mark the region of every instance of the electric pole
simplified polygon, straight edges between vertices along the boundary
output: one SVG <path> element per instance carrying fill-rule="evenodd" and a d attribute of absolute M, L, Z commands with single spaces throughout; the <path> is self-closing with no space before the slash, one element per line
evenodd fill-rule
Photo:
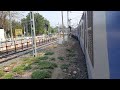
<path fill-rule="evenodd" d="M 67 11 L 67 24 L 69 28 L 69 11 Z"/>
<path fill-rule="evenodd" d="M 28 38 L 28 25 L 27 21 L 25 25 L 26 27 L 26 35 Z"/>
<path fill-rule="evenodd" d="M 13 37 L 12 26 L 12 22 L 11 17 L 12 19 L 11 14 L 11 12 L 9 10 L 9 15 L 10 27 L 11 35 L 11 39 L 13 42 Z"/>
<path fill-rule="evenodd" d="M 64 37 L 64 28 L 63 17 L 63 11 L 61 11 L 62 19 L 62 23 L 63 35 L 63 39 Z"/>
<path fill-rule="evenodd" d="M 71 11 L 67 11 L 67 22 L 69 31 L 69 35 L 71 32 L 71 19 L 69 19 L 69 12 Z"/>
<path fill-rule="evenodd" d="M 24 25 L 24 39 L 25 39 L 26 27 L 25 26 L 27 25 Z"/>
<path fill-rule="evenodd" d="M 32 42 L 33 46 L 32 44 L 33 48 L 33 56 L 36 57 L 37 56 L 36 47 L 36 41 L 35 28 L 34 18 L 34 14 L 33 11 L 30 11 L 30 15 L 31 25 L 31 30 L 32 38 Z"/>
<path fill-rule="evenodd" d="M 69 25 L 69 11 L 67 11 L 67 24 L 68 26 L 67 33 L 68 35 Z"/>

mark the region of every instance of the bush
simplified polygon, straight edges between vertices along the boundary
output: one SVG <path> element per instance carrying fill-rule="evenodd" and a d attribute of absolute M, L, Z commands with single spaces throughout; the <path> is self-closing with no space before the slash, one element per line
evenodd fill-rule
<path fill-rule="evenodd" d="M 12 71 L 17 73 L 18 74 L 22 74 L 24 72 L 24 68 L 23 65 L 19 65 L 21 66 L 18 66 L 14 68 L 13 69 Z"/>
<path fill-rule="evenodd" d="M 51 57 L 53 58 L 50 58 L 51 61 L 55 61 L 55 58 Z"/>
<path fill-rule="evenodd" d="M 4 71 L 2 70 L 0 70 L 0 76 L 1 78 L 4 74 Z"/>
<path fill-rule="evenodd" d="M 63 69 L 68 69 L 69 65 L 67 64 L 63 64 L 63 66 L 62 64 L 60 68 Z"/>
<path fill-rule="evenodd" d="M 35 64 L 41 62 L 41 60 L 47 60 L 48 58 L 48 56 L 45 56 L 41 57 L 37 57 L 35 61 L 32 63 Z"/>
<path fill-rule="evenodd" d="M 51 77 L 51 73 L 48 71 L 43 71 L 37 70 L 33 72 L 31 76 L 33 80 L 34 79 L 41 79 L 50 78 Z"/>
<path fill-rule="evenodd" d="M 30 70 L 32 68 L 30 64 L 27 64 L 23 65 L 24 70 Z"/>
<path fill-rule="evenodd" d="M 27 64 L 26 63 L 30 64 L 34 62 L 36 58 L 35 57 L 33 58 L 24 58 L 23 61 L 24 61 L 23 64 Z"/>
<path fill-rule="evenodd" d="M 71 53 L 73 54 L 70 53 L 65 56 L 67 57 L 73 57 L 77 55 L 75 54 Z"/>
<path fill-rule="evenodd" d="M 45 55 L 53 55 L 55 53 L 53 52 L 46 52 Z"/>
<path fill-rule="evenodd" d="M 62 57 L 58 57 L 59 60 L 64 60 L 64 58 Z"/>
<path fill-rule="evenodd" d="M 69 49 L 65 49 L 67 50 L 66 51 L 71 52 L 73 51 Z"/>
<path fill-rule="evenodd" d="M 47 60 L 48 58 L 48 56 L 42 56 L 44 57 L 40 57 L 37 59 L 43 60 Z"/>
<path fill-rule="evenodd" d="M 45 61 L 43 62 L 39 62 L 38 65 L 40 66 L 37 66 L 41 69 L 53 69 L 58 66 L 56 65 L 58 64 L 54 63 Z"/>
<path fill-rule="evenodd" d="M 13 79 L 13 74 L 11 73 L 7 73 L 9 74 L 5 74 L 3 77 L 3 79 Z"/>

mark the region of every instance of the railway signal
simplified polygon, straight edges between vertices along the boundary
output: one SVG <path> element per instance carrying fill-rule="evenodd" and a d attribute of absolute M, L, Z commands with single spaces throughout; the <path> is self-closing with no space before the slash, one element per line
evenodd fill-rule
<path fill-rule="evenodd" d="M 34 18 L 34 14 L 33 11 L 30 11 L 30 15 L 31 25 L 31 32 L 32 38 L 32 42 L 33 46 L 32 44 L 33 48 L 33 56 L 36 57 L 37 56 L 36 47 L 36 41 L 35 28 Z"/>

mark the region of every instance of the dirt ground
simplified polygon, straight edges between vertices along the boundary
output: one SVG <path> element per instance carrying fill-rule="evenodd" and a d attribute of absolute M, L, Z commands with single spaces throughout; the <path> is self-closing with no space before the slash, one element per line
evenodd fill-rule
<path fill-rule="evenodd" d="M 57 46 L 55 47 L 57 48 L 51 49 L 48 50 L 56 53 L 55 54 L 51 56 L 53 57 L 57 60 L 53 61 L 58 64 L 58 67 L 54 69 L 53 73 L 52 74 L 52 79 L 86 79 L 88 78 L 87 74 L 87 70 L 86 65 L 85 58 L 81 48 L 80 49 L 79 43 L 78 41 L 72 38 L 68 38 L 68 41 L 66 41 L 62 44 L 57 44 L 53 46 Z M 68 68 L 67 69 L 63 69 L 59 68 L 64 64 L 67 64 L 68 66 Z M 74 56 L 69 55 L 69 53 L 66 49 L 72 50 L 73 51 L 72 55 Z M 60 60 L 56 57 L 63 57 L 64 59 L 65 60 Z"/>

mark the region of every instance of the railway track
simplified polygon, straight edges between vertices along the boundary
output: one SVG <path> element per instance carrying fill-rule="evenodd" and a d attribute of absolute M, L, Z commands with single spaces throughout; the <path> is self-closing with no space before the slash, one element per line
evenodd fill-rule
<path fill-rule="evenodd" d="M 3 63 L 15 58 L 16 58 L 29 53 L 32 53 L 32 45 L 31 45 L 27 48 L 25 48 L 21 50 L 21 48 L 18 49 L 18 47 L 16 52 L 11 50 L 9 53 L 3 52 L 2 53 L 0 56 L 0 63 Z M 55 43 L 57 40 L 57 38 L 54 38 L 50 40 L 49 39 L 42 42 L 43 43 L 38 42 L 37 45 L 37 51 L 39 51 L 44 48 L 50 45 L 51 44 Z"/>

